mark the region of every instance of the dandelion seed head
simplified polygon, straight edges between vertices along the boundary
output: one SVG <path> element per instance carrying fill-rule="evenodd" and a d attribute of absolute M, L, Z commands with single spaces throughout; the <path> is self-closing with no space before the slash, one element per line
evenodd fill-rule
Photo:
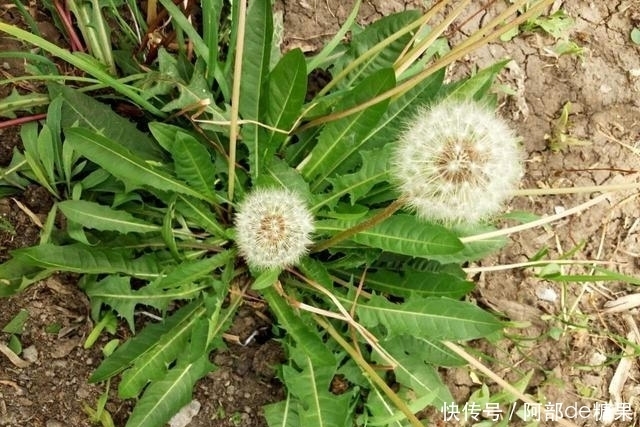
<path fill-rule="evenodd" d="M 512 130 L 489 110 L 476 103 L 445 101 L 429 109 L 422 109 L 414 116 L 400 136 L 394 151 L 392 175 L 409 206 L 423 219 L 453 223 L 475 223 L 499 211 L 517 185 L 522 175 L 522 159 L 516 136 Z"/>
<path fill-rule="evenodd" d="M 234 221 L 236 232 L 236 242 L 241 255 L 250 267 L 262 270 L 276 268 L 285 268 L 296 264 L 307 252 L 309 246 L 312 242 L 309 235 L 314 232 L 313 218 L 301 197 L 289 190 L 272 188 L 270 189 L 258 189 L 249 194 L 239 206 Z"/>

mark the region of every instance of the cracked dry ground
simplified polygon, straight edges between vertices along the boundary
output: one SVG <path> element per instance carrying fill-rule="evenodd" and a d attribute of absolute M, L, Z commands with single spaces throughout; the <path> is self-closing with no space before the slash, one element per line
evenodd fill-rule
<path fill-rule="evenodd" d="M 629 41 L 630 30 L 640 24 L 640 4 L 637 0 L 556 1 L 554 8 L 563 8 L 576 22 L 566 36 L 584 49 L 582 55 L 554 55 L 555 40 L 540 33 L 526 33 L 506 44 L 493 44 L 466 57 L 449 69 L 450 76 L 460 76 L 509 56 L 513 60 L 498 80 L 515 95 L 500 95 L 500 114 L 511 121 L 522 137 L 527 157 L 523 188 L 587 186 L 634 182 L 640 169 L 640 47 Z M 479 285 L 473 297 L 480 305 L 499 311 L 515 321 L 528 322 L 529 327 L 510 331 L 520 337 L 496 343 L 476 343 L 476 347 L 490 356 L 484 361 L 505 379 L 512 382 L 531 369 L 535 371 L 526 391 L 539 401 L 593 407 L 595 402 L 609 402 L 617 392 L 620 400 L 631 404 L 637 424 L 640 390 L 637 358 L 631 359 L 625 383 L 610 391 L 610 384 L 625 349 L 618 338 L 633 333 L 638 317 L 635 308 L 612 314 L 603 311 L 604 303 L 635 292 L 634 286 L 623 283 L 554 283 L 535 278 L 530 269 L 476 274 Z M 74 276 L 58 276 L 30 288 L 20 296 L 0 301 L 0 325 L 6 324 L 21 308 L 30 312 L 26 330 L 21 337 L 30 366 L 20 369 L 3 356 L 0 360 L 0 426 L 90 426 L 81 405 L 93 405 L 103 389 L 85 382 L 102 357 L 98 349 L 84 350 L 81 344 L 91 329 L 87 298 L 75 288 Z M 608 267 L 629 275 L 640 275 L 640 246 L 637 193 L 617 191 L 589 210 L 544 227 L 514 235 L 504 251 L 471 267 L 484 267 L 526 261 L 544 247 L 554 259 L 577 248 L 570 258 L 609 261 Z M 257 340 L 245 347 L 229 344 L 229 350 L 213 357 L 219 369 L 198 383 L 195 394 L 202 407 L 189 426 L 265 426 L 260 407 L 284 397 L 270 366 L 283 358 L 276 342 Z M 286 0 L 276 5 L 284 20 L 284 49 L 299 47 L 308 53 L 320 47 L 339 27 L 349 13 L 353 1 L 317 0 Z M 11 223 L 16 233 L 0 232 L 0 259 L 6 259 L 7 250 L 36 242 L 38 229 L 13 199 L 0 200 L 0 215 Z M 509 208 L 545 215 L 560 212 L 594 197 L 593 193 L 574 195 L 519 197 Z M 420 1 L 364 1 L 358 22 L 369 23 L 388 13 L 420 6 Z M 442 371 L 458 402 L 463 402 L 480 386 L 466 368 Z M 244 307 L 231 332 L 243 338 L 264 325 L 255 308 Z M 16 199 L 42 218 L 51 204 L 38 188 L 31 188 Z M 563 131 L 582 142 L 557 152 L 549 150 L 547 136 Z M 113 398 L 107 406 L 119 427 L 123 425 L 132 403 L 117 401 L 112 389 Z M 495 11 L 472 16 L 452 37 L 454 42 L 488 20 Z M 15 130 L 0 132 L 0 155 L 17 143 Z M 573 104 L 567 130 L 556 127 L 560 111 L 568 100 Z M 21 48 L 19 43 L 1 37 L 0 50 Z M 9 23 L 18 18 L 3 7 L 0 19 Z M 16 61 L 7 61 L 10 73 L 19 74 L 22 66 Z M 591 417 L 572 420 L 579 425 L 600 425 Z M 46 15 L 36 16 L 44 27 L 50 27 Z M 0 97 L 7 95 L 7 87 L 0 87 Z M 124 327 L 117 335 L 128 336 Z M 616 421 L 613 425 L 632 425 Z"/>

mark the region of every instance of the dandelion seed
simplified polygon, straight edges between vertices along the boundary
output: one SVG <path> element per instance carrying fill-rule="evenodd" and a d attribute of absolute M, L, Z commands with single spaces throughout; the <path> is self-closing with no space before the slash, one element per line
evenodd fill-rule
<path fill-rule="evenodd" d="M 313 218 L 302 199 L 294 192 L 283 189 L 257 189 L 247 196 L 241 204 L 235 217 L 236 241 L 242 256 L 251 267 L 262 270 L 276 268 L 284 268 L 294 265 L 307 253 L 307 249 L 312 242 L 309 235 L 314 232 Z"/>
<path fill-rule="evenodd" d="M 423 109 L 418 112 L 401 135 L 395 149 L 392 174 L 408 204 L 421 218 L 452 223 L 475 223 L 499 211 L 506 200 L 517 187 L 523 172 L 519 147 L 514 132 L 501 120 L 497 118 L 487 109 L 475 103 L 468 102 L 464 103 L 446 101 L 429 109 Z"/>

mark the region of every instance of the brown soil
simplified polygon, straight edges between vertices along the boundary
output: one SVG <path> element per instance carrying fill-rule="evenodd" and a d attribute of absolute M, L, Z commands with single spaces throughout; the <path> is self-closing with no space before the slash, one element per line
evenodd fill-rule
<path fill-rule="evenodd" d="M 467 57 L 449 70 L 452 77 L 470 73 L 475 65 L 485 66 L 505 57 L 513 59 L 499 80 L 516 95 L 500 94 L 500 112 L 520 131 L 527 154 L 527 170 L 522 188 L 584 186 L 634 181 L 640 168 L 637 147 L 640 138 L 640 47 L 629 41 L 630 30 L 640 24 L 640 5 L 634 0 L 608 0 L 597 2 L 569 0 L 555 2 L 577 21 L 566 36 L 583 47 L 583 54 L 558 56 L 552 52 L 556 40 L 540 32 L 526 33 L 506 44 L 495 43 Z M 509 330 L 516 338 L 495 343 L 478 343 L 476 347 L 498 362 L 489 365 L 510 382 L 531 369 L 535 372 L 527 390 L 537 401 L 590 406 L 611 400 L 609 385 L 624 350 L 623 338 L 632 330 L 638 312 L 631 309 L 615 314 L 602 313 L 603 303 L 636 291 L 628 283 L 557 283 L 538 279 L 530 269 L 476 274 L 479 285 L 474 297 L 479 304 L 499 311 L 514 321 L 529 323 L 529 327 Z M 21 338 L 29 365 L 21 369 L 0 354 L 0 426 L 90 426 L 82 405 L 94 406 L 105 386 L 87 384 L 87 379 L 101 359 L 100 347 L 111 337 L 103 336 L 93 348 L 85 351 L 83 344 L 92 327 L 87 298 L 76 288 L 74 276 L 57 276 L 33 286 L 18 296 L 0 300 L 0 328 L 23 309 L 30 313 Z M 472 267 L 492 266 L 525 261 L 546 247 L 552 260 L 578 248 L 569 258 L 610 261 L 608 268 L 639 276 L 638 200 L 635 192 L 614 192 L 608 200 L 576 216 L 572 216 L 545 227 L 514 235 L 505 251 Z M 189 426 L 265 426 L 260 406 L 284 398 L 271 367 L 283 358 L 276 342 L 255 340 L 245 346 L 229 343 L 229 349 L 212 357 L 219 368 L 199 383 L 193 397 L 202 406 Z M 350 2 L 286 0 L 278 4 L 285 28 L 283 47 L 314 51 L 335 32 L 350 12 Z M 0 262 L 8 257 L 8 250 L 37 243 L 39 230 L 27 209 L 43 220 L 52 201 L 36 187 L 15 198 L 0 200 L 0 217 L 12 227 L 0 227 Z M 521 197 L 514 200 L 510 208 L 548 215 L 570 208 L 594 196 L 590 193 L 579 195 Z M 443 373 L 458 402 L 464 402 L 480 385 L 467 367 Z M 393 12 L 420 5 L 421 1 L 375 1 L 365 1 L 358 22 L 366 23 Z M 265 325 L 253 308 L 243 307 L 231 332 L 244 339 Z M 628 379 L 621 389 L 621 401 L 630 403 L 637 417 L 640 373 L 635 358 Z M 113 384 L 108 409 L 118 426 L 123 426 L 132 403 L 117 400 Z M 5 166 L 17 139 L 15 130 L 0 131 L 0 167 Z M 586 143 L 552 151 L 545 136 L 563 132 Z M 556 126 L 562 106 L 569 100 L 573 105 L 568 130 Z M 480 13 L 459 29 L 466 35 L 489 18 Z M 2 68 L 17 76 L 23 71 L 20 61 L 6 61 Z M 0 5 L 0 21 L 16 22 L 15 12 Z M 21 48 L 17 42 L 0 36 L 0 51 Z M 597 425 L 593 417 L 572 420 L 580 425 Z M 9 88 L 0 86 L 0 97 L 7 96 Z M 9 334 L 0 334 L 0 342 L 8 342 Z M 128 333 L 122 328 L 116 336 L 123 338 Z M 571 266 L 564 273 L 580 271 Z"/>

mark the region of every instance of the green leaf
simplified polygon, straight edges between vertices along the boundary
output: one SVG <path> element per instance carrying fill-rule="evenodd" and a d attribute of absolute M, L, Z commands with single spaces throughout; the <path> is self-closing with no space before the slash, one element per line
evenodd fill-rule
<path fill-rule="evenodd" d="M 359 112 L 326 124 L 323 128 L 318 138 L 318 142 L 311 152 L 301 171 L 306 180 L 315 179 L 315 184 L 312 190 L 318 187 L 340 166 L 343 161 L 359 150 L 363 142 L 363 138 L 378 122 L 386 110 L 389 101 L 385 100 Z M 383 69 L 367 77 L 347 95 L 340 105 L 342 110 L 358 105 L 386 91 L 395 85 L 395 76 L 392 69 Z"/>
<path fill-rule="evenodd" d="M 202 10 L 202 21 L 204 43 L 208 46 L 209 55 L 207 61 L 207 73 L 208 81 L 212 81 L 217 64 L 218 58 L 219 25 L 220 21 L 220 17 L 223 5 L 223 0 L 204 0 L 201 2 Z"/>
<path fill-rule="evenodd" d="M 158 169 L 142 158 L 137 156 L 115 142 L 102 136 L 80 128 L 71 128 L 66 133 L 66 143 L 72 146 L 77 151 L 118 178 L 124 181 L 126 185 L 148 186 L 163 191 L 169 191 L 192 196 L 201 199 L 205 199 L 214 202 L 162 170 Z"/>
<path fill-rule="evenodd" d="M 292 190 L 302 197 L 308 200 L 312 198 L 308 184 L 297 170 L 288 165 L 285 161 L 275 157 L 265 169 L 265 171 L 255 182 L 255 187 L 278 188 L 282 188 Z"/>
<path fill-rule="evenodd" d="M 136 305 L 141 304 L 153 307 L 161 311 L 165 311 L 169 303 L 176 300 L 186 300 L 195 298 L 203 291 L 209 287 L 208 285 L 195 285 L 190 282 L 179 286 L 172 286 L 169 290 L 152 285 L 148 285 L 136 290 L 131 289 L 131 277 L 126 277 L 110 275 L 98 282 L 91 283 L 85 290 L 87 294 L 95 304 L 106 304 L 112 308 L 127 321 L 131 330 L 135 331 L 134 312 Z"/>
<path fill-rule="evenodd" d="M 366 286 L 379 291 L 384 292 L 390 295 L 407 297 L 411 295 L 422 296 L 457 298 L 464 296 L 474 288 L 474 284 L 454 275 L 438 272 L 424 272 L 413 270 L 406 270 L 401 273 L 394 273 L 388 270 L 380 270 L 379 272 L 367 273 L 365 280 Z"/>
<path fill-rule="evenodd" d="M 397 140 L 399 134 L 409 119 L 420 109 L 434 101 L 440 91 L 445 75 L 444 67 L 390 103 L 388 109 L 375 127 L 371 128 L 370 132 L 363 138 L 363 148 L 374 150 L 378 150 L 390 146 L 389 142 Z"/>
<path fill-rule="evenodd" d="M 264 414 L 266 420 L 269 427 L 298 427 L 301 425 L 297 411 L 298 404 L 289 393 L 286 400 L 263 406 Z"/>
<path fill-rule="evenodd" d="M 312 208 L 313 212 L 325 204 L 332 208 L 344 195 L 349 195 L 351 205 L 354 205 L 357 201 L 366 196 L 375 185 L 387 180 L 391 161 L 391 156 L 392 144 L 386 144 L 382 150 L 368 151 L 361 151 L 358 153 L 362 159 L 362 166 L 357 172 L 328 179 L 332 186 L 330 193 L 322 198 L 321 201 Z"/>
<path fill-rule="evenodd" d="M 51 194 L 57 197 L 57 192 L 53 187 L 47 176 L 47 171 L 41 159 L 45 153 L 40 153 L 39 150 L 40 146 L 43 142 L 39 137 L 37 131 L 38 125 L 34 122 L 23 124 L 20 133 L 24 148 L 24 157 L 32 172 L 39 184 L 46 188 Z M 50 157 L 48 161 L 53 160 Z"/>
<path fill-rule="evenodd" d="M 281 274 L 282 270 L 278 269 L 271 269 L 260 273 L 255 279 L 254 283 L 252 285 L 252 290 L 260 290 L 271 286 L 275 284 L 278 279 L 280 274 Z"/>
<path fill-rule="evenodd" d="M 202 198 L 212 199 L 216 197 L 213 192 L 213 186 L 215 179 L 215 171 L 210 153 L 199 141 L 189 134 L 182 132 L 178 132 L 172 146 L 171 154 L 174 160 L 176 173 L 179 178 L 184 180 L 195 190 L 202 194 Z"/>
<path fill-rule="evenodd" d="M 355 235 L 350 239 L 357 243 L 391 252 L 415 257 L 430 258 L 436 255 L 454 254 L 464 247 L 454 233 L 441 226 L 422 222 L 411 215 L 400 214 L 392 216 L 381 223 L 369 229 Z M 358 224 L 360 220 L 351 221 L 337 220 L 325 220 L 316 222 L 316 232 L 334 234 Z"/>
<path fill-rule="evenodd" d="M 225 229 L 216 221 L 214 212 L 199 200 L 179 195 L 176 204 L 176 210 L 186 217 L 188 219 L 193 221 L 200 227 L 215 236 L 225 238 L 227 233 Z"/>
<path fill-rule="evenodd" d="M 119 141 L 120 145 L 136 155 L 149 160 L 158 161 L 163 159 L 163 152 L 148 135 L 137 129 L 136 125 L 115 113 L 108 105 L 103 104 L 89 96 L 65 86 L 52 85 L 49 87 L 53 97 L 53 93 L 60 93 L 65 101 L 62 107 L 61 124 L 65 132 L 71 128 L 77 126 L 91 130 L 95 133 L 100 134 L 113 141 Z"/>
<path fill-rule="evenodd" d="M 17 262 L 21 262 L 25 265 L 48 269 L 85 274 L 109 274 L 122 273 L 140 278 L 154 278 L 158 276 L 160 269 L 158 259 L 151 253 L 132 260 L 131 255 L 122 250 L 94 248 L 78 244 L 59 246 L 47 244 L 27 248 L 21 249 L 11 252 Z"/>
<path fill-rule="evenodd" d="M 294 124 L 304 104 L 307 85 L 307 74 L 305 58 L 300 49 L 293 49 L 283 56 L 268 76 L 268 83 L 264 94 L 269 101 L 266 106 L 264 118 L 265 124 L 287 132 Z M 259 150 L 262 166 L 267 167 L 277 151 L 289 135 L 260 127 L 259 136 Z"/>
<path fill-rule="evenodd" d="M 374 296 L 368 302 L 358 304 L 357 310 L 359 321 L 366 327 L 384 326 L 388 337 L 399 335 L 411 335 L 418 338 L 452 340 L 467 340 L 486 336 L 502 329 L 503 325 L 494 316 L 472 304 L 444 298 L 430 297 L 422 298 L 414 297 L 401 304 L 393 303 L 379 296 Z"/>
<path fill-rule="evenodd" d="M 445 89 L 446 94 L 446 99 L 457 99 L 463 101 L 473 99 L 480 102 L 485 96 L 491 87 L 496 76 L 506 65 L 511 60 L 503 60 L 488 67 L 478 72 L 470 78 L 454 83 Z"/>
<path fill-rule="evenodd" d="M 291 394 L 299 399 L 298 413 L 301 426 L 319 426 L 326 427 L 335 426 L 343 427 L 350 425 L 348 421 L 352 418 L 350 401 L 352 397 L 348 394 L 334 395 L 329 391 L 331 382 L 336 370 L 336 365 L 320 365 L 313 363 L 312 359 L 308 356 L 303 359 L 302 371 L 300 371 L 290 366 L 282 366 L 282 372 L 283 380 Z"/>
<path fill-rule="evenodd" d="M 210 257 L 195 261 L 185 261 L 181 263 L 169 273 L 153 283 L 154 288 L 163 289 L 176 288 L 196 282 L 199 279 L 209 276 L 216 269 L 223 266 L 234 257 L 235 253 L 233 250 L 227 250 Z"/>
<path fill-rule="evenodd" d="M 107 206 L 101 205 L 97 203 L 81 200 L 68 200 L 59 203 L 58 206 L 65 216 L 70 220 L 82 225 L 87 228 L 96 229 L 102 231 L 116 231 L 122 233 L 145 233 L 157 231 L 161 228 L 156 225 L 135 217 L 125 211 L 113 209 Z"/>
<path fill-rule="evenodd" d="M 266 108 L 267 99 L 264 93 L 266 78 L 269 70 L 271 47 L 271 41 L 273 33 L 273 19 L 270 1 L 253 1 L 249 3 L 246 18 L 246 27 L 244 37 L 244 50 L 242 58 L 242 71 L 240 76 L 233 76 L 241 79 L 239 111 L 243 119 L 248 120 L 260 121 Z M 242 137 L 249 150 L 250 157 L 249 164 L 250 173 L 253 178 L 258 177 L 262 172 L 263 153 L 260 148 L 259 127 L 253 124 L 245 124 L 242 128 Z"/>
<path fill-rule="evenodd" d="M 420 17 L 421 13 L 417 10 L 409 10 L 384 17 L 366 27 L 363 31 L 354 34 L 347 51 L 335 65 L 335 70 L 331 70 L 335 76 L 356 59 L 366 53 L 377 44 L 405 27 Z M 412 33 L 407 33 L 394 41 L 377 54 L 371 57 L 351 71 L 339 87 L 349 87 L 359 82 L 376 71 L 386 68 L 392 68 L 394 64 L 412 37 Z"/>
<path fill-rule="evenodd" d="M 399 352 L 419 357 L 421 361 L 437 366 L 464 366 L 467 362 L 449 349 L 436 340 L 432 340 L 425 338 L 418 338 L 414 336 L 403 335 L 393 337 L 381 343 L 384 349 L 388 349 L 395 355 Z M 391 349 L 399 349 L 396 351 Z"/>
<path fill-rule="evenodd" d="M 192 318 L 197 318 L 205 312 L 202 301 L 196 301 L 182 307 L 163 321 L 158 323 L 148 325 L 134 337 L 127 341 L 101 363 L 88 380 L 93 383 L 100 382 L 112 377 L 125 369 L 145 355 L 156 348 L 163 336 L 170 337 L 183 332 L 185 322 L 190 324 Z"/>
<path fill-rule="evenodd" d="M 191 401 L 193 389 L 197 380 L 203 377 L 213 369 L 213 365 L 208 361 L 208 355 L 204 355 L 193 363 L 172 367 L 164 378 L 149 385 L 143 396 L 137 403 L 125 427 L 158 427 L 166 424 L 174 414 Z"/>
<path fill-rule="evenodd" d="M 15 111 L 30 111 L 33 107 L 45 105 L 49 102 L 49 97 L 46 95 L 36 93 L 20 94 L 14 87 L 12 92 L 7 96 L 0 100 L 0 117 L 5 117 L 11 119 L 17 118 L 16 117 Z"/>
<path fill-rule="evenodd" d="M 335 364 L 335 359 L 332 353 L 327 348 L 316 332 L 303 322 L 301 318 L 295 314 L 291 307 L 276 291 L 273 287 L 268 287 L 261 290 L 262 295 L 268 303 L 270 308 L 277 318 L 279 325 L 283 328 L 304 351 L 311 359 L 315 363 L 321 365 L 330 365 Z"/>
<path fill-rule="evenodd" d="M 22 309 L 2 328 L 2 332 L 6 333 L 15 334 L 19 335 L 23 333 L 25 324 L 29 316 L 29 313 L 27 309 Z"/>
<path fill-rule="evenodd" d="M 630 37 L 631 41 L 637 45 L 640 45 L 640 28 L 638 27 L 631 29 Z"/>
<path fill-rule="evenodd" d="M 463 249 L 455 253 L 449 254 L 436 254 L 430 257 L 430 258 L 443 264 L 459 264 L 465 262 L 479 260 L 494 253 L 506 245 L 508 240 L 503 236 L 498 236 L 492 238 L 465 243 Z M 488 232 L 495 231 L 495 227 L 483 225 L 466 226 L 462 225 L 458 225 L 451 231 L 460 238 Z"/>

